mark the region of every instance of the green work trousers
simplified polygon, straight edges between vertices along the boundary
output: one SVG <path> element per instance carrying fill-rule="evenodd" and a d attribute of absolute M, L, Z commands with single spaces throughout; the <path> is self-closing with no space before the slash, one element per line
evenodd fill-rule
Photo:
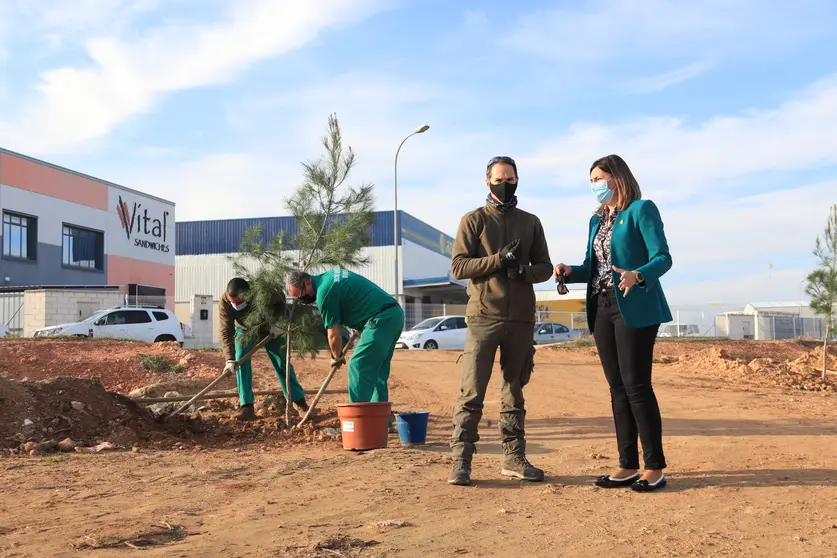
<path fill-rule="evenodd" d="M 481 317 L 469 317 L 459 399 L 453 421 L 453 432 L 451 444 L 455 458 L 469 459 L 475 450 L 475 444 L 479 441 L 478 426 L 482 416 L 485 395 L 491 376 L 497 349 L 500 348 L 500 365 L 503 378 L 501 393 L 501 406 L 499 428 L 505 455 L 523 455 L 525 451 L 524 431 L 525 411 L 523 388 L 530 379 L 533 367 L 533 345 L 534 323 L 502 321 Z"/>
<path fill-rule="evenodd" d="M 348 389 L 350 402 L 388 402 L 388 383 L 391 361 L 397 341 L 402 332 L 404 324 L 404 313 L 399 305 L 383 311 L 369 321 L 362 330 L 360 337 L 348 364 Z"/>
<path fill-rule="evenodd" d="M 285 371 L 286 343 L 285 337 L 281 336 L 268 342 L 264 347 L 281 385 L 282 391 L 287 399 L 288 391 L 286 384 Z M 237 385 L 241 406 L 254 404 L 254 397 L 252 383 L 252 364 L 250 358 L 238 367 L 236 374 Z M 297 379 L 293 365 L 291 363 L 290 368 L 291 394 L 291 401 L 298 401 L 305 396 L 304 390 Z M 252 349 L 252 346 L 246 346 L 242 344 L 243 329 L 236 327 L 235 339 L 236 343 L 236 360 L 239 360 Z"/>

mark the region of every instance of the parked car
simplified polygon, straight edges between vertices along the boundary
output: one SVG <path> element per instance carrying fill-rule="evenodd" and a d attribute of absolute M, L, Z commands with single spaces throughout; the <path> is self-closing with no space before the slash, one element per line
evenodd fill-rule
<path fill-rule="evenodd" d="M 548 344 L 565 342 L 577 339 L 581 336 L 581 332 L 576 329 L 571 329 L 561 323 L 549 322 L 535 323 L 533 345 Z"/>
<path fill-rule="evenodd" d="M 1 321 L 0 324 L 0 338 L 4 337 L 8 337 L 11 336 L 11 332 Z"/>
<path fill-rule="evenodd" d="M 413 350 L 420 349 L 464 350 L 467 328 L 465 316 L 440 316 L 426 319 L 407 331 L 403 332 L 396 344 L 396 348 Z"/>
<path fill-rule="evenodd" d="M 698 325 L 692 324 L 688 325 L 684 324 L 679 325 L 675 324 L 667 324 L 662 327 L 658 333 L 658 337 L 668 338 L 673 337 L 695 337 L 700 336 L 700 329 Z"/>
<path fill-rule="evenodd" d="M 118 306 L 98 312 L 79 322 L 63 324 L 40 329 L 35 332 L 35 337 L 64 336 L 129 339 L 146 342 L 154 342 L 177 341 L 182 347 L 184 340 L 184 326 L 171 310 L 155 306 Z"/>

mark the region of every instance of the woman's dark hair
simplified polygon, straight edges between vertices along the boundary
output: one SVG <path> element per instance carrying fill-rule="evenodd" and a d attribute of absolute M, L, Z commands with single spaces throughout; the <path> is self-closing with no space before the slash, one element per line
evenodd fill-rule
<path fill-rule="evenodd" d="M 238 277 L 236 277 L 229 281 L 226 290 L 227 294 L 231 296 L 236 298 L 240 297 L 250 289 L 249 283 L 245 279 Z"/>
<path fill-rule="evenodd" d="M 625 161 L 619 155 L 611 154 L 596 160 L 589 168 L 591 173 L 596 167 L 611 175 L 614 181 L 613 188 L 615 196 L 621 210 L 623 210 L 629 206 L 632 201 L 641 199 L 641 190 L 637 181 Z"/>

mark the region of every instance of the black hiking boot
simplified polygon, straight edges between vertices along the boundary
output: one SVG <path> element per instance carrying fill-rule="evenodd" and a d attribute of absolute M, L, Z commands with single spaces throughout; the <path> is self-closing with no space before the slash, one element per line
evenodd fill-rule
<path fill-rule="evenodd" d="M 471 484 L 471 462 L 463 459 L 454 459 L 452 469 L 448 481 L 450 485 L 467 486 Z"/>
<path fill-rule="evenodd" d="M 239 413 L 235 416 L 235 420 L 240 421 L 254 421 L 259 419 L 258 415 L 255 412 L 253 404 L 249 404 L 240 407 Z"/>
<path fill-rule="evenodd" d="M 524 455 L 514 454 L 505 455 L 501 471 L 501 475 L 526 481 L 535 482 L 542 482 L 544 479 L 544 471 L 533 466 Z"/>

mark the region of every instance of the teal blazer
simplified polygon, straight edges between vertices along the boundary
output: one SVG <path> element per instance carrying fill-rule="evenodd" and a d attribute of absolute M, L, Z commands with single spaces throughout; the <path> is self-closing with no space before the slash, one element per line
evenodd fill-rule
<path fill-rule="evenodd" d="M 632 286 L 626 298 L 619 289 L 615 288 L 617 304 L 624 321 L 630 328 L 640 328 L 672 321 L 672 315 L 659 280 L 673 265 L 664 231 L 663 223 L 658 208 L 651 200 L 636 200 L 618 214 L 613 229 L 611 241 L 611 264 L 619 268 L 630 271 L 640 271 L 643 275 L 644 283 Z M 594 214 L 590 221 L 586 256 L 583 264 L 572 267 L 572 274 L 566 278 L 566 283 L 587 283 L 587 307 L 588 327 L 593 330 L 596 310 L 591 300 L 591 258 L 595 256 L 592 244 L 600 225 L 599 216 Z M 621 276 L 611 269 L 614 286 L 618 285 Z"/>

